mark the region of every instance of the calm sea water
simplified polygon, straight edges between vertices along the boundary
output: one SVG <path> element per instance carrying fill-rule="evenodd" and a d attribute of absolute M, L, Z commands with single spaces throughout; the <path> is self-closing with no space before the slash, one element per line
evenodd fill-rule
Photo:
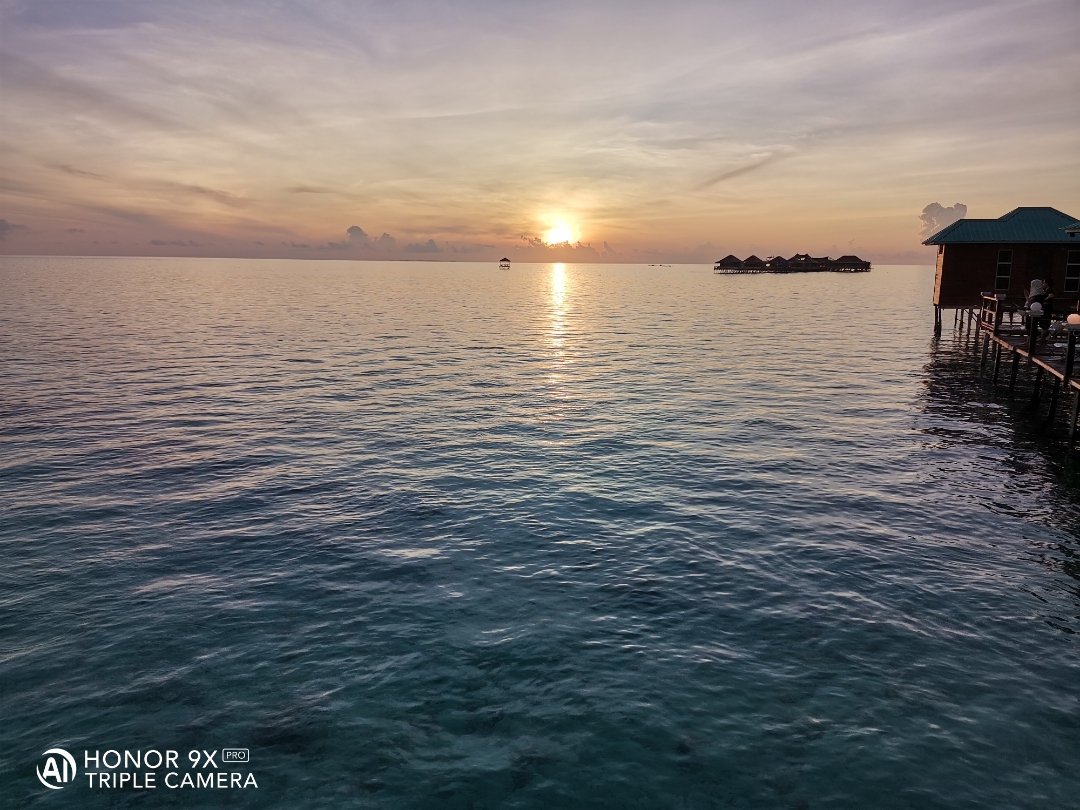
<path fill-rule="evenodd" d="M 939 344 L 932 339 L 931 268 L 882 267 L 869 274 L 717 277 L 706 267 L 433 264 L 151 259 L 5 259 L 0 266 L 0 735 L 0 799 L 6 807 L 737 808 L 1036 808 L 1076 806 L 1080 783 L 1080 508 L 1077 470 L 1020 410 L 979 384 L 949 322 Z M 82 749 L 217 749 L 249 747 L 257 790 L 89 790 L 83 772 Z M 56 745 L 76 753 L 80 781 L 58 792 L 43 788 L 34 773 L 43 751 Z"/>

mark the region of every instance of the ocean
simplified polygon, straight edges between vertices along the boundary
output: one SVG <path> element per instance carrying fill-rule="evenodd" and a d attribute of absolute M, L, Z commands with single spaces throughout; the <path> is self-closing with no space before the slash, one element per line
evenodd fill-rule
<path fill-rule="evenodd" d="M 0 794 L 3 807 L 560 808 L 1067 808 L 1080 796 L 1080 468 L 1016 401 L 988 389 L 948 314 L 940 340 L 933 337 L 932 268 L 885 266 L 866 274 L 714 276 L 710 267 L 455 263 L 5 257 L 0 264 Z M 50 784 L 47 750 L 71 752 L 77 776 Z M 182 777 L 217 771 L 256 783 L 183 787 Z M 151 752 L 179 754 L 175 767 L 150 768 Z M 147 758 L 110 767 L 107 751 Z M 246 749 L 243 764 L 224 764 L 224 749 Z"/>

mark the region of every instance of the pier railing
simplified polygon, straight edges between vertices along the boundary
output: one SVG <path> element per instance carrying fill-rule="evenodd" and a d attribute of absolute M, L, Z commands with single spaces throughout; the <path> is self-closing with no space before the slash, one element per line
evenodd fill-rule
<path fill-rule="evenodd" d="M 1032 312 L 1020 301 L 1009 302 L 1000 294 L 982 293 L 979 312 L 969 311 L 969 316 L 975 323 L 975 349 L 979 359 L 979 369 L 985 367 L 992 351 L 993 371 L 993 385 L 997 385 L 1001 358 L 1011 356 L 1011 369 L 1008 382 L 1010 395 L 1015 387 L 1020 360 L 1025 359 L 1034 372 L 1031 409 L 1037 408 L 1045 383 L 1052 381 L 1047 422 L 1052 424 L 1061 393 L 1072 391 L 1074 400 L 1069 426 L 1069 446 L 1073 447 L 1080 423 L 1080 370 L 1077 366 L 1077 345 L 1080 340 L 1080 324 L 1069 324 L 1065 321 L 1055 319 L 1043 312 Z M 1008 324 L 1003 323 L 1006 314 L 1009 320 Z M 1016 314 L 1020 316 L 1018 325 L 1015 320 Z"/>

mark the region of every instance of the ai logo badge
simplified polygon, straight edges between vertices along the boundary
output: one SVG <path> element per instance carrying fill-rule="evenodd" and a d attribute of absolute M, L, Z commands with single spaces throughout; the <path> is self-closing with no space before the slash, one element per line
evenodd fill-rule
<path fill-rule="evenodd" d="M 45 762 L 43 771 L 40 763 L 36 769 L 38 778 L 45 787 L 52 789 L 61 789 L 76 777 L 76 761 L 65 749 L 53 748 L 44 752 Z"/>

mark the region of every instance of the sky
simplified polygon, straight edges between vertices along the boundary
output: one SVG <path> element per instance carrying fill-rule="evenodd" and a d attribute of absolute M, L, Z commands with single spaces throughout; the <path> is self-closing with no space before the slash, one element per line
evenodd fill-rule
<path fill-rule="evenodd" d="M 961 217 L 997 217 L 1021 205 L 1050 205 L 1080 218 L 1080 4 L 1075 0 L 1019 2 L 579 2 L 447 2 L 0 0 L 0 254 L 151 255 L 372 259 L 638 261 L 710 262 L 724 255 L 855 254 L 880 262 L 921 263 L 933 254 L 919 244 L 929 231 Z"/>

